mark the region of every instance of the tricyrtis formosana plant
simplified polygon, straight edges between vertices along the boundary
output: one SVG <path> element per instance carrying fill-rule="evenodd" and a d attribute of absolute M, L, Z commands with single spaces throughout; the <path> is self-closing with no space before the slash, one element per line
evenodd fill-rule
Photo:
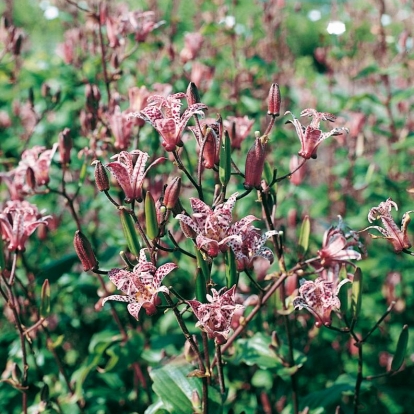
<path fill-rule="evenodd" d="M 16 165 L 6 159 L 0 177 L 8 194 L 0 214 L 2 241 L 0 260 L 4 316 L 16 330 L 7 329 L 9 351 L 1 379 L 3 390 L 18 390 L 4 398 L 14 406 L 12 412 L 94 412 L 199 413 L 262 412 L 266 413 L 367 412 L 385 380 L 403 370 L 408 343 L 408 326 L 403 323 L 386 330 L 395 315 L 405 309 L 396 293 L 399 282 L 397 272 L 388 274 L 383 296 L 377 298 L 383 315 L 374 321 L 364 309 L 372 306 L 373 298 L 364 294 L 364 286 L 371 281 L 369 256 L 370 238 L 385 238 L 399 259 L 412 260 L 409 224 L 411 209 L 404 214 L 399 228 L 391 213 L 399 207 L 390 197 L 375 207 L 358 206 L 367 213 L 367 227 L 350 228 L 353 217 L 338 217 L 330 227 L 306 213 L 298 220 L 295 212 L 287 214 L 284 205 L 299 193 L 309 167 L 324 161 L 329 141 L 345 139 L 349 131 L 335 115 L 305 107 L 298 118 L 285 106 L 277 82 L 266 86 L 264 108 L 255 120 L 238 113 L 213 113 L 195 82 L 190 82 L 186 91 L 173 89 L 172 85 L 156 83 L 129 87 L 122 97 L 114 83 L 122 77 L 122 65 L 128 66 L 131 44 L 143 45 L 150 34 L 164 24 L 151 12 L 129 12 L 116 20 L 102 2 L 86 30 L 67 31 L 59 52 L 67 64 L 79 69 L 91 54 L 101 60 L 103 87 L 83 78 L 84 103 L 79 115 L 80 132 L 88 143 L 81 149 L 74 144 L 76 133 L 69 124 L 50 145 L 31 145 L 30 140 L 37 125 L 59 107 L 60 95 L 44 85 L 41 93 L 46 105 L 39 111 L 31 94 L 27 104 L 18 108 L 23 124 L 24 149 Z M 64 243 L 73 242 L 73 255 L 60 257 L 52 275 L 46 267 L 41 284 L 36 287 L 29 243 L 35 244 L 34 231 L 42 243 L 48 244 L 61 221 L 70 231 Z M 8 45 L 4 53 L 14 57 L 13 78 L 18 76 L 22 32 L 5 22 L 1 38 Z M 187 33 L 180 58 L 185 64 L 195 59 L 204 40 L 200 33 Z M 280 159 L 279 139 L 290 134 L 299 138 L 289 155 L 290 163 Z M 395 329 L 392 355 L 373 335 Z M 317 390 L 312 383 L 326 363 L 331 374 Z M 206 67 L 198 67 L 200 83 L 208 83 L 210 73 Z M 310 202 L 332 196 L 318 191 Z M 127 95 L 130 107 L 121 111 Z M 58 213 L 63 204 L 69 215 Z M 372 353 L 378 366 L 372 369 Z M 261 125 L 261 130 L 253 131 L 253 125 Z M 69 271 L 76 261 L 76 272 Z"/>

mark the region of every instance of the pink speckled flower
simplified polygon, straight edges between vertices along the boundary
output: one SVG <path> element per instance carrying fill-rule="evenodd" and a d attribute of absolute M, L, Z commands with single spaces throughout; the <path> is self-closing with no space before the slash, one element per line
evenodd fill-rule
<path fill-rule="evenodd" d="M 392 217 L 390 212 L 393 206 L 397 211 L 398 209 L 397 204 L 389 198 L 385 202 L 381 202 L 378 207 L 373 207 L 368 214 L 368 220 L 371 224 L 375 220 L 381 219 L 384 228 L 377 226 L 370 226 L 363 230 L 372 229 L 378 230 L 383 236 L 377 236 L 370 234 L 371 238 L 385 238 L 392 244 L 396 253 L 399 253 L 404 250 L 409 249 L 412 245 L 408 238 L 407 232 L 410 219 L 410 213 L 413 211 L 408 211 L 404 214 L 402 219 L 401 228 L 399 228 Z"/>
<path fill-rule="evenodd" d="M 142 189 L 143 181 L 149 169 L 153 166 L 165 160 L 165 158 L 161 157 L 156 160 L 146 169 L 145 168 L 149 155 L 146 153 L 139 150 L 134 150 L 130 152 L 123 151 L 112 157 L 118 160 L 105 165 L 115 177 L 125 194 L 125 202 L 130 202 L 133 200 L 142 201 Z"/>
<path fill-rule="evenodd" d="M 331 312 L 339 310 L 341 305 L 338 295 L 340 288 L 346 283 L 351 281 L 346 279 L 339 283 L 336 289 L 334 287 L 334 283 L 327 281 L 322 278 L 318 278 L 314 281 L 302 281 L 299 290 L 300 296 L 296 297 L 293 302 L 294 307 L 299 310 L 304 308 L 314 315 L 316 319 L 315 325 L 320 328 L 322 325 L 331 326 Z"/>
<path fill-rule="evenodd" d="M 170 95 L 166 98 L 159 95 L 154 95 L 148 98 L 149 105 L 140 112 L 132 113 L 130 117 L 138 117 L 150 123 L 159 133 L 163 140 L 162 144 L 167 152 L 175 151 L 176 147 L 182 145 L 181 137 L 185 127 L 190 119 L 194 114 L 204 115 L 202 111 L 208 107 L 200 102 L 189 106 L 181 116 L 180 111 L 182 104 L 181 100 L 187 97 L 185 93 L 177 93 Z"/>
<path fill-rule="evenodd" d="M 160 286 L 164 278 L 173 270 L 178 266 L 173 263 L 167 263 L 157 268 L 150 262 L 148 262 L 145 253 L 145 249 L 141 249 L 138 265 L 135 266 L 132 272 L 122 269 L 113 269 L 109 271 L 109 278 L 119 290 L 126 294 L 125 296 L 121 295 L 112 295 L 104 299 L 102 303 L 103 306 L 108 300 L 112 300 L 129 303 L 127 307 L 129 313 L 138 320 L 138 316 L 139 312 L 142 307 L 146 310 L 147 315 L 153 315 L 156 311 L 156 307 L 160 302 L 158 295 L 159 292 L 170 293 L 166 286 Z"/>
<path fill-rule="evenodd" d="M 235 303 L 235 293 L 236 285 L 223 293 L 224 288 L 219 291 L 212 289 L 212 295 L 208 295 L 206 296 L 209 303 L 205 304 L 195 300 L 186 301 L 191 307 L 198 321 L 196 325 L 198 327 L 208 334 L 209 338 L 215 338 L 216 342 L 220 344 L 225 343 L 230 332 L 231 322 L 234 313 L 238 310 L 244 308 L 243 306 Z"/>
<path fill-rule="evenodd" d="M 274 254 L 270 249 L 264 246 L 265 241 L 274 235 L 278 234 L 277 230 L 268 231 L 263 234 L 256 228 L 250 225 L 238 233 L 241 237 L 240 243 L 237 239 L 232 244 L 232 248 L 235 254 L 236 262 L 238 271 L 242 271 L 246 269 L 253 269 L 253 259 L 257 257 L 262 257 L 268 260 L 272 264 L 274 260 Z"/>
<path fill-rule="evenodd" d="M 296 119 L 290 111 L 285 112 L 285 114 L 291 114 L 293 118 L 291 122 L 295 127 L 296 131 L 301 143 L 301 149 L 298 153 L 298 155 L 306 159 L 317 158 L 317 148 L 321 142 L 331 136 L 340 135 L 343 133 L 349 131 L 345 128 L 334 128 L 329 132 L 323 133 L 320 129 L 320 121 L 327 121 L 334 122 L 336 118 L 333 114 L 318 112 L 314 109 L 309 108 L 302 111 L 300 115 L 301 117 L 305 116 L 312 117 L 312 121 L 308 126 L 304 127 L 297 118 Z"/>
<path fill-rule="evenodd" d="M 220 251 L 226 251 L 228 246 L 232 247 L 240 244 L 242 240 L 240 234 L 244 230 L 249 226 L 252 221 L 257 220 L 257 218 L 251 215 L 244 218 L 235 223 L 231 224 L 232 218 L 232 211 L 236 201 L 237 193 L 235 193 L 224 203 L 219 205 L 213 210 L 201 200 L 194 198 L 190 198 L 191 206 L 194 212 L 192 218 L 183 214 L 179 214 L 175 217 L 189 227 L 197 234 L 196 239 L 198 249 L 205 248 L 209 256 L 213 257 L 217 256 Z"/>
<path fill-rule="evenodd" d="M 181 50 L 180 54 L 181 60 L 185 63 L 196 58 L 202 46 L 204 39 L 203 35 L 197 32 L 192 33 L 186 33 L 184 39 L 185 44 L 183 49 Z"/>
<path fill-rule="evenodd" d="M 48 224 L 47 220 L 51 218 L 51 216 L 41 216 L 36 206 L 26 201 L 21 201 L 15 200 L 13 201 L 8 201 L 5 208 L 1 214 L 0 212 L 0 226 L 3 239 L 9 243 L 7 248 L 12 251 L 24 251 L 26 242 L 29 236 L 41 225 L 46 225 Z"/>

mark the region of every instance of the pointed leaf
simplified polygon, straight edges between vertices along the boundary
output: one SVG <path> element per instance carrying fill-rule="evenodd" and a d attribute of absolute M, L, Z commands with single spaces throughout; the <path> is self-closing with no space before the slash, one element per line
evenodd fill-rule
<path fill-rule="evenodd" d="M 227 186 L 230 179 L 231 173 L 231 149 L 229 133 L 226 130 L 224 139 L 221 144 L 220 150 L 219 167 L 219 178 L 221 183 L 223 187 Z"/>
<path fill-rule="evenodd" d="M 392 371 L 398 371 L 401 367 L 404 361 L 407 349 L 408 340 L 409 336 L 408 327 L 407 325 L 404 325 L 399 337 L 396 350 L 394 357 L 392 361 L 391 368 Z"/>
<path fill-rule="evenodd" d="M 206 285 L 210 275 L 210 271 L 208 263 L 203 259 L 202 255 L 199 250 L 196 250 L 197 262 L 198 271 L 196 277 L 196 298 L 199 302 L 204 303 L 206 302 L 206 298 L 207 290 Z"/>
<path fill-rule="evenodd" d="M 236 285 L 237 287 L 238 279 L 238 275 L 236 263 L 235 259 L 235 255 L 232 249 L 228 249 L 226 253 L 225 254 L 225 271 L 226 275 L 227 287 L 229 290 L 232 286 Z"/>
<path fill-rule="evenodd" d="M 301 227 L 298 244 L 298 255 L 300 259 L 301 260 L 302 260 L 307 251 L 309 246 L 310 226 L 310 219 L 308 215 L 306 215 L 303 220 Z"/>
<path fill-rule="evenodd" d="M 355 272 L 353 281 L 351 299 L 351 309 L 352 317 L 354 322 L 352 323 L 355 323 L 359 315 L 361 307 L 362 295 L 362 272 L 360 268 L 357 268 Z"/>
<path fill-rule="evenodd" d="M 127 244 L 128 248 L 131 252 L 133 254 L 138 258 L 140 250 L 140 245 L 137 232 L 135 226 L 134 222 L 131 216 L 124 207 L 120 207 L 119 210 L 121 222 L 124 234 Z"/>
<path fill-rule="evenodd" d="M 146 226 L 147 236 L 153 241 L 158 235 L 159 231 L 157 218 L 156 211 L 155 202 L 150 192 L 147 192 L 145 199 L 145 212 Z"/>
<path fill-rule="evenodd" d="M 50 312 L 50 287 L 48 279 L 46 279 L 43 284 L 42 286 L 41 293 L 41 298 L 40 315 L 43 319 L 49 316 Z"/>

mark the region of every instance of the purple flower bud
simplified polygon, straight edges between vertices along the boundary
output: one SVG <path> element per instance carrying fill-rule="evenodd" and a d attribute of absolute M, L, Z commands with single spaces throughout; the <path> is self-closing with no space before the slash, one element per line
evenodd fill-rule
<path fill-rule="evenodd" d="M 260 189 L 261 187 L 261 183 L 262 175 L 264 167 L 265 155 L 265 145 L 262 141 L 262 137 L 257 137 L 254 144 L 249 151 L 246 158 L 245 173 L 245 178 L 244 187 L 248 190 L 253 188 Z"/>
<path fill-rule="evenodd" d="M 271 86 L 268 97 L 268 115 L 275 117 L 279 116 L 280 112 L 281 103 L 281 99 L 279 86 L 277 83 L 273 83 Z"/>
<path fill-rule="evenodd" d="M 107 173 L 103 165 L 99 160 L 95 160 L 92 164 L 96 165 L 95 166 L 95 179 L 96 185 L 99 191 L 108 191 L 110 187 Z"/>
<path fill-rule="evenodd" d="M 181 182 L 181 178 L 179 177 L 175 177 L 168 185 L 165 190 L 164 200 L 164 204 L 167 209 L 172 210 L 176 204 L 178 200 L 179 194 L 180 196 Z"/>
<path fill-rule="evenodd" d="M 194 82 L 190 82 L 187 89 L 186 96 L 187 101 L 188 105 L 189 106 L 193 105 L 197 103 L 200 103 L 200 98 L 197 86 L 196 85 Z"/>
<path fill-rule="evenodd" d="M 74 241 L 74 247 L 83 267 L 84 271 L 93 270 L 98 268 L 98 262 L 93 251 L 90 243 L 83 233 L 78 230 L 75 234 Z"/>
<path fill-rule="evenodd" d="M 70 134 L 70 130 L 69 128 L 65 128 L 59 135 L 58 141 L 59 143 L 59 150 L 60 160 L 62 164 L 66 164 L 70 163 L 70 152 L 72 148 L 72 140 Z"/>

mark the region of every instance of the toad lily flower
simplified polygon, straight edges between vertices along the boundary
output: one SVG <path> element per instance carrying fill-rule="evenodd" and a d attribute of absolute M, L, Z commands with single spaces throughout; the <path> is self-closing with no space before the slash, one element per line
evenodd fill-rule
<path fill-rule="evenodd" d="M 320 328 L 322 325 L 331 326 L 331 312 L 339 310 L 341 305 L 338 296 L 340 288 L 351 280 L 345 279 L 340 283 L 334 291 L 334 283 L 327 281 L 322 278 L 318 278 L 314 281 L 306 281 L 302 282 L 299 291 L 300 296 L 296 297 L 293 302 L 294 307 L 299 310 L 304 308 L 314 315 L 316 319 L 315 325 Z"/>
<path fill-rule="evenodd" d="M 212 289 L 212 295 L 207 294 L 206 296 L 209 303 L 205 304 L 195 300 L 186 301 L 191 307 L 198 321 L 196 325 L 198 327 L 208 334 L 209 338 L 215 338 L 216 342 L 220 344 L 225 343 L 230 332 L 231 321 L 234 313 L 238 310 L 244 308 L 243 306 L 235 303 L 235 293 L 236 285 L 223 293 L 224 288 L 219 291 Z"/>
<path fill-rule="evenodd" d="M 48 224 L 47 220 L 51 218 L 51 216 L 40 217 L 37 207 L 26 201 L 21 201 L 16 200 L 12 201 L 8 201 L 6 207 L 0 215 L 0 224 L 2 236 L 9 243 L 7 248 L 12 251 L 24 251 L 26 242 L 29 236 L 41 225 L 46 225 Z"/>
<path fill-rule="evenodd" d="M 375 226 L 370 226 L 361 231 L 364 231 L 370 229 L 377 229 L 383 236 L 377 236 L 370 234 L 371 238 L 385 238 L 392 244 L 396 253 L 400 253 L 404 250 L 409 249 L 412 245 L 408 238 L 407 231 L 410 220 L 410 215 L 408 215 L 414 211 L 408 211 L 404 214 L 402 219 L 401 228 L 398 227 L 390 213 L 393 207 L 398 210 L 397 204 L 389 198 L 385 202 L 381 202 L 378 207 L 373 207 L 368 214 L 368 220 L 371 224 L 375 220 L 381 219 L 383 227 Z"/>
<path fill-rule="evenodd" d="M 166 286 L 160 286 L 164 278 L 173 270 L 178 267 L 173 263 L 168 263 L 161 266 L 157 269 L 152 263 L 147 261 L 145 253 L 145 249 L 141 249 L 138 265 L 135 266 L 132 272 L 122 269 L 113 269 L 109 271 L 109 278 L 119 290 L 126 294 L 126 296 L 120 295 L 111 295 L 103 300 L 102 305 L 104 305 L 108 300 L 112 300 L 129 303 L 127 307 L 129 313 L 138 320 L 139 311 L 143 307 L 148 315 L 153 315 L 156 311 L 156 307 L 160 302 L 158 295 L 159 292 L 170 293 Z"/>
<path fill-rule="evenodd" d="M 149 104 L 142 111 L 130 114 L 130 117 L 138 117 L 151 124 L 156 129 L 163 139 L 162 145 L 164 146 L 165 150 L 171 152 L 175 150 L 177 146 L 182 146 L 181 136 L 190 118 L 195 114 L 203 116 L 202 110 L 207 109 L 207 106 L 201 103 L 196 103 L 188 107 L 181 116 L 180 111 L 182 104 L 181 100 L 187 97 L 185 93 L 178 93 L 170 95 L 166 98 L 159 95 L 154 95 L 148 98 Z"/>
<path fill-rule="evenodd" d="M 240 241 L 236 240 L 232 242 L 232 248 L 235 254 L 236 262 L 238 271 L 242 271 L 245 269 L 253 269 L 253 259 L 260 256 L 268 260 L 272 264 L 274 260 L 273 252 L 268 248 L 263 246 L 266 240 L 274 235 L 278 234 L 278 231 L 274 230 L 265 232 L 262 236 L 260 231 L 252 226 L 247 226 L 249 227 L 240 232 L 241 239 Z"/>
<path fill-rule="evenodd" d="M 317 148 L 321 142 L 331 136 L 340 135 L 343 133 L 349 131 L 345 128 L 334 128 L 329 132 L 323 133 L 320 129 L 320 121 L 327 121 L 334 122 L 336 118 L 333 114 L 318 112 L 314 109 L 309 108 L 302 111 L 300 115 L 301 117 L 306 116 L 314 118 L 308 126 L 304 127 L 296 117 L 289 111 L 285 112 L 285 114 L 291 114 L 294 120 L 286 122 L 292 123 L 295 127 L 296 131 L 301 143 L 301 149 L 297 154 L 305 159 L 317 159 Z"/>
<path fill-rule="evenodd" d="M 149 158 L 148 154 L 139 150 L 134 150 L 130 152 L 123 151 L 112 157 L 118 160 L 105 165 L 114 176 L 118 182 L 125 194 L 125 202 L 130 202 L 133 200 L 142 201 L 142 189 L 143 181 L 149 169 L 153 166 L 165 160 L 165 158 L 161 157 L 156 160 L 145 170 L 146 163 Z M 135 161 L 134 160 L 135 155 L 137 157 Z"/>
<path fill-rule="evenodd" d="M 196 244 L 199 249 L 206 248 L 208 254 L 211 258 L 217 256 L 220 251 L 225 252 L 229 244 L 232 247 L 241 243 L 241 238 L 240 233 L 245 230 L 256 217 L 250 215 L 231 225 L 232 217 L 232 211 L 236 201 L 237 193 L 235 193 L 224 203 L 219 205 L 213 210 L 201 200 L 194 198 L 190 198 L 191 206 L 194 212 L 193 217 L 190 217 L 183 214 L 179 214 L 175 217 L 189 227 L 197 234 L 196 239 Z M 186 236 L 189 233 L 185 232 Z"/>

